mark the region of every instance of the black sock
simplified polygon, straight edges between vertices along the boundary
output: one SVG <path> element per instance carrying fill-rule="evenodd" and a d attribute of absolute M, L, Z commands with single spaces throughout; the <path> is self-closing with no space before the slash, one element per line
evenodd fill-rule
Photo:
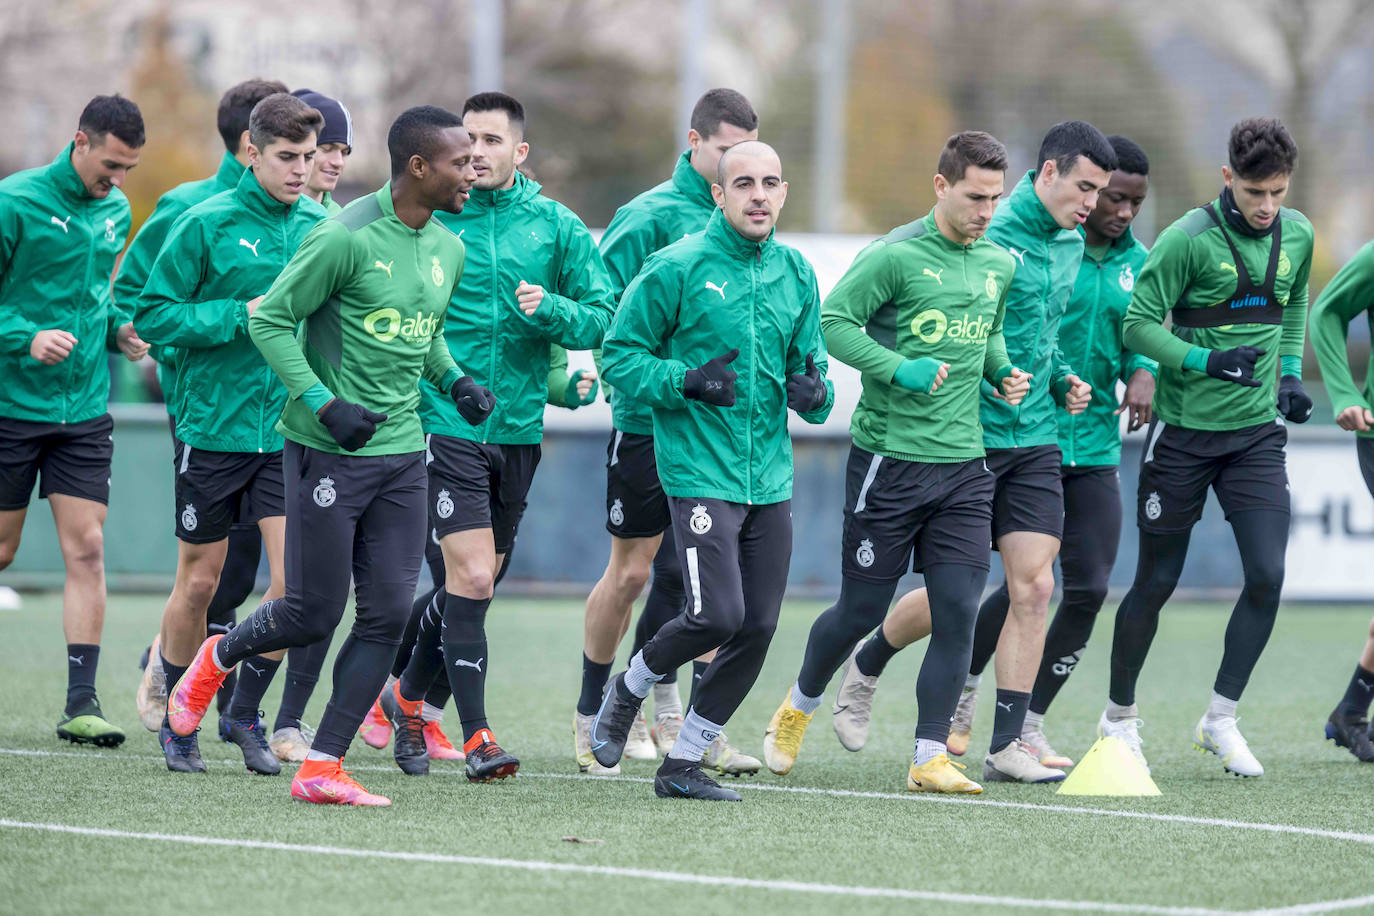
<path fill-rule="evenodd" d="M 992 740 L 989 752 L 995 754 L 1020 738 L 1031 693 L 1000 689 L 996 690 L 996 706 Z"/>
<path fill-rule="evenodd" d="M 216 710 L 221 715 L 225 715 L 232 700 L 233 693 L 237 686 L 237 666 L 228 672 L 216 696 Z M 168 681 L 169 691 L 172 683 Z"/>
<path fill-rule="evenodd" d="M 420 612 L 413 642 L 407 655 L 403 646 L 399 647 L 392 673 L 398 677 L 400 695 L 407 700 L 420 699 L 427 694 L 435 682 L 446 677 L 443 649 L 443 639 L 446 601 L 449 596 L 446 591 L 439 590 L 434 593 L 435 597 L 421 605 L 417 602 Z M 398 666 L 401 673 L 395 674 Z"/>
<path fill-rule="evenodd" d="M 484 620 L 491 599 L 473 599 L 445 593 L 442 635 L 443 657 L 464 734 L 464 743 L 478 731 L 488 727 L 485 711 L 485 681 L 488 665 Z"/>
<path fill-rule="evenodd" d="M 89 700 L 94 700 L 96 696 L 95 683 L 100 647 L 92 644 L 67 644 L 68 666 L 68 682 L 66 704 L 66 710 L 69 714 Z"/>
<path fill-rule="evenodd" d="M 317 683 L 330 646 L 330 640 L 326 639 L 304 647 L 298 647 L 288 650 L 286 675 L 279 710 L 273 727 L 273 731 L 285 728 L 300 728 L 301 718 Z"/>
<path fill-rule="evenodd" d="M 582 667 L 581 692 L 577 706 L 578 713 L 585 716 L 590 716 L 596 713 L 601 703 L 605 685 L 613 663 L 598 663 L 591 661 L 584 653 Z"/>
<path fill-rule="evenodd" d="M 861 648 L 855 659 L 855 664 L 859 672 L 869 677 L 876 677 L 881 675 L 887 663 L 900 651 L 888 643 L 880 627 Z"/>
<path fill-rule="evenodd" d="M 1374 673 L 1357 664 L 1355 672 L 1337 709 L 1339 713 L 1348 716 L 1367 716 L 1371 703 L 1374 699 Z"/>
<path fill-rule="evenodd" d="M 452 692 L 446 673 L 444 676 L 436 677 L 430 689 L 424 698 L 423 702 L 437 709 L 442 710 L 451 698 Z"/>
<path fill-rule="evenodd" d="M 688 710 L 693 709 L 697 697 L 698 689 L 704 674 L 709 667 L 710 663 L 694 660 L 692 664 L 693 673 L 691 686 L 689 694 Z"/>
<path fill-rule="evenodd" d="M 175 689 L 176 685 L 183 675 L 189 666 L 180 666 L 170 663 L 162 653 L 158 653 L 160 658 L 166 680 L 167 690 L 169 694 Z"/>
<path fill-rule="evenodd" d="M 410 659 L 417 640 L 422 619 L 427 612 L 436 620 L 442 617 L 442 597 L 444 593 L 443 588 L 435 588 L 419 595 L 413 603 L 412 609 L 390 674 L 399 679 L 402 675 Z M 430 607 L 437 597 L 439 603 L 430 611 Z"/>
<path fill-rule="evenodd" d="M 237 720 L 255 720 L 261 708 L 263 698 L 281 661 L 260 656 L 247 658 L 239 667 L 240 673 L 238 682 L 227 712 L 229 718 Z"/>

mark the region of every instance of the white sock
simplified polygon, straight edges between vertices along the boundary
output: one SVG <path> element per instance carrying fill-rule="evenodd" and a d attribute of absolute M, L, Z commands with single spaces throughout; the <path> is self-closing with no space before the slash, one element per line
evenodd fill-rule
<path fill-rule="evenodd" d="M 307 754 L 307 760 L 320 761 L 326 761 L 341 762 L 341 758 L 323 753 L 312 749 Z"/>
<path fill-rule="evenodd" d="M 1028 710 L 1025 716 L 1022 732 L 1024 733 L 1042 730 L 1044 715 L 1032 713 Z"/>
<path fill-rule="evenodd" d="M 652 686 L 662 680 L 664 675 L 656 674 L 649 669 L 643 659 L 642 650 L 634 655 L 624 676 L 626 688 L 635 696 L 642 699 L 648 696 Z"/>
<path fill-rule="evenodd" d="M 723 725 L 713 723 L 698 715 L 694 709 L 688 711 L 679 735 L 667 756 L 677 759 L 692 761 L 700 761 L 713 741 L 717 738 L 723 729 Z"/>
<path fill-rule="evenodd" d="M 443 718 L 443 709 L 435 706 L 425 701 L 422 705 L 421 717 L 424 722 L 441 723 Z"/>
<path fill-rule="evenodd" d="M 1235 719 L 1238 701 L 1226 698 L 1213 691 L 1206 714 L 1206 718 L 1213 721 L 1228 718 Z"/>
<path fill-rule="evenodd" d="M 221 672 L 227 673 L 233 670 L 234 665 L 225 665 L 221 660 L 219 654 L 219 650 L 222 640 L 212 648 L 211 657 L 213 662 Z"/>
<path fill-rule="evenodd" d="M 947 753 L 947 748 L 945 743 L 929 739 L 916 739 L 913 763 L 918 767 L 928 762 L 938 756 Z"/>
<path fill-rule="evenodd" d="M 982 675 L 968 674 L 963 690 L 966 692 L 976 690 L 981 682 Z"/>
<path fill-rule="evenodd" d="M 790 697 L 790 703 L 792 707 L 805 714 L 812 714 L 820 705 L 822 698 L 821 696 L 813 697 L 809 697 L 802 693 L 799 687 L 794 683 L 791 690 Z"/>
<path fill-rule="evenodd" d="M 1136 704 L 1124 705 L 1117 704 L 1109 700 L 1106 706 L 1105 714 L 1108 721 L 1117 722 L 1128 719 L 1133 719 L 1138 718 L 1138 708 Z"/>
<path fill-rule="evenodd" d="M 670 683 L 659 682 L 652 686 L 655 719 L 671 715 L 681 717 L 683 713 L 681 701 L 676 682 Z"/>

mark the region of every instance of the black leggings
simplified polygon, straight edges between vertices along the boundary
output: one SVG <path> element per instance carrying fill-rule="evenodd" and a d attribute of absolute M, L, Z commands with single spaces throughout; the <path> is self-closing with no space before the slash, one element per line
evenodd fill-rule
<path fill-rule="evenodd" d="M 649 592 L 636 625 L 633 644 L 630 654 L 631 659 L 667 623 L 680 614 L 685 606 L 685 594 L 681 569 L 671 527 L 664 531 L 662 542 L 653 560 L 653 574 Z M 678 673 L 676 668 L 664 675 L 663 684 L 676 682 Z"/>

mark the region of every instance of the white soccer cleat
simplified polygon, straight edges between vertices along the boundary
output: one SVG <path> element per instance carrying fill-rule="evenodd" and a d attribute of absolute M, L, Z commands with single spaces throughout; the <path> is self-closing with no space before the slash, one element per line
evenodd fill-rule
<path fill-rule="evenodd" d="M 674 745 L 681 730 L 685 718 L 680 713 L 665 713 L 656 715 L 655 724 L 651 727 L 650 734 L 652 739 L 660 754 L 666 756 Z"/>
<path fill-rule="evenodd" d="M 1241 777 L 1260 777 L 1265 770 L 1249 749 L 1246 740 L 1239 731 L 1235 716 L 1209 720 L 1205 714 L 1195 729 L 1195 747 L 1200 751 L 1214 753 L 1220 758 L 1226 771 Z"/>
<path fill-rule="evenodd" d="M 305 761 L 313 743 L 314 729 L 302 723 L 299 728 L 291 727 L 274 730 L 268 743 L 270 749 L 279 761 L 291 763 L 301 763 Z"/>
<path fill-rule="evenodd" d="M 971 736 L 971 730 L 977 703 L 977 687 L 965 686 L 962 690 L 951 724 L 947 747 L 949 753 L 956 756 L 965 755 Z"/>
<path fill-rule="evenodd" d="M 842 746 L 848 750 L 856 752 L 862 749 L 866 743 L 870 722 L 872 704 L 879 678 L 864 675 L 854 662 L 862 643 L 854 648 L 842 667 L 840 684 L 832 710 L 832 725 Z"/>
<path fill-rule="evenodd" d="M 136 706 L 141 723 L 148 731 L 158 732 L 167 710 L 168 690 L 160 653 L 160 636 L 156 636 L 152 642 L 149 654 L 148 662 L 144 669 L 136 693 Z"/>
<path fill-rule="evenodd" d="M 623 756 L 630 759 L 645 760 L 658 760 L 659 752 L 649 733 L 649 729 L 642 708 L 637 713 L 629 731 Z"/>
<path fill-rule="evenodd" d="M 1059 781 L 1066 778 L 1066 774 L 1061 770 L 1043 766 L 1039 761 L 1033 749 L 1019 741 L 1013 741 L 995 754 L 988 754 L 984 762 L 983 775 L 985 780 L 997 782 L 1042 783 Z"/>
<path fill-rule="evenodd" d="M 1042 765 L 1051 768 L 1064 768 L 1074 766 L 1074 761 L 1070 758 L 1055 751 L 1048 741 L 1041 728 L 1025 728 L 1021 736 L 1021 742 L 1031 748 L 1036 755 Z"/>
<path fill-rule="evenodd" d="M 721 732 L 708 748 L 702 760 L 702 767 L 709 769 L 713 769 L 722 774 L 738 777 L 742 775 L 756 775 L 762 766 L 762 762 L 732 746 L 724 732 Z"/>
<path fill-rule="evenodd" d="M 575 750 L 576 761 L 580 772 L 595 776 L 604 776 L 619 775 L 621 771 L 619 763 L 609 768 L 603 766 L 596 760 L 591 748 L 591 725 L 596 715 L 585 716 L 575 711 L 574 716 Z"/>
<path fill-rule="evenodd" d="M 1133 716 L 1125 719 L 1113 720 L 1109 719 L 1104 711 L 1099 720 L 1097 732 L 1099 738 L 1113 737 L 1123 741 L 1132 754 L 1148 774 L 1151 770 L 1141 750 L 1142 740 L 1139 734 L 1139 729 L 1143 723 L 1141 719 Z"/>

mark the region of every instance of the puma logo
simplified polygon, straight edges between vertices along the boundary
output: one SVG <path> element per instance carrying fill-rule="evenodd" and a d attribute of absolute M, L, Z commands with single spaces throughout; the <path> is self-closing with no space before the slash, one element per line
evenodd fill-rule
<path fill-rule="evenodd" d="M 71 217 L 70 215 L 64 220 L 60 220 L 55 216 L 51 216 L 51 222 L 62 228 L 65 234 L 69 233 L 68 224 L 71 218 Z"/>
<path fill-rule="evenodd" d="M 1236 267 L 1229 263 L 1223 261 L 1219 263 L 1219 269 L 1230 272 L 1234 275 L 1238 275 Z"/>
<path fill-rule="evenodd" d="M 453 664 L 458 667 L 469 667 L 474 669 L 480 674 L 482 670 L 481 666 L 485 658 L 479 658 L 476 662 L 460 659 L 456 659 Z"/>
<path fill-rule="evenodd" d="M 1013 708 L 1013 703 L 1004 703 L 997 700 L 996 705 L 998 707 L 1004 709 L 1008 712 L 1011 712 Z"/>
<path fill-rule="evenodd" d="M 376 260 L 374 266 L 378 269 L 385 271 L 390 279 L 392 276 L 392 265 L 394 264 L 394 260 L 384 264 L 380 260 Z"/>
<path fill-rule="evenodd" d="M 1024 268 L 1024 251 L 1019 251 L 1013 247 L 1008 247 L 1007 251 L 1018 259 Z"/>
<path fill-rule="evenodd" d="M 256 258 L 258 255 L 257 247 L 261 240 L 257 238 L 254 242 L 250 243 L 244 238 L 240 238 L 239 242 L 242 247 L 246 247 L 253 251 Z"/>
<path fill-rule="evenodd" d="M 75 665 L 84 667 L 84 655 L 80 656 L 75 656 L 69 655 L 68 657 L 70 662 Z"/>
<path fill-rule="evenodd" d="M 724 288 L 728 285 L 728 281 L 722 285 L 718 286 L 712 282 L 708 281 L 705 284 L 705 289 L 713 290 L 719 293 L 722 299 L 726 298 Z"/>
<path fill-rule="evenodd" d="M 923 274 L 936 279 L 937 283 L 942 286 L 941 274 L 943 273 L 943 268 L 939 271 L 933 271 L 928 268 L 923 268 Z"/>

